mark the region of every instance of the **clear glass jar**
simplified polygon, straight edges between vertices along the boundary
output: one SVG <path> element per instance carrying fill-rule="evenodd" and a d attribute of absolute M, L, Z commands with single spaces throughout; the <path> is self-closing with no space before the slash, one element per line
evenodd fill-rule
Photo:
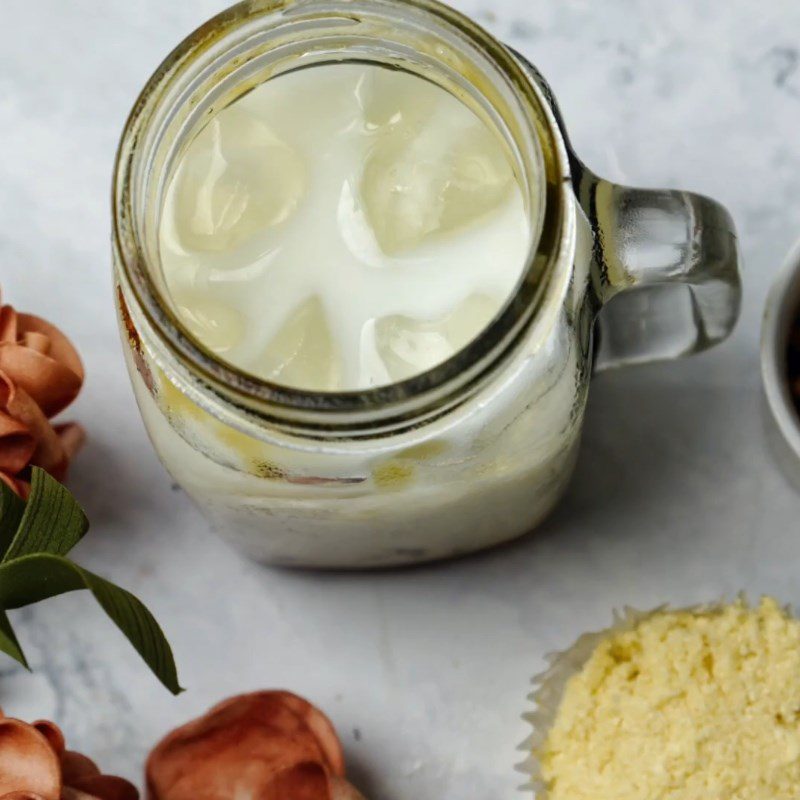
<path fill-rule="evenodd" d="M 503 542 L 532 530 L 559 500 L 575 462 L 591 369 L 682 355 L 704 349 L 723 339 L 735 324 L 740 298 L 737 243 L 730 216 L 712 200 L 680 192 L 649 192 L 617 186 L 594 176 L 572 152 L 551 93 L 536 69 L 458 12 L 428 0 L 252 0 L 229 9 L 188 37 L 156 71 L 134 107 L 120 145 L 114 188 L 114 248 L 117 301 L 130 375 L 147 429 L 166 468 L 206 513 L 219 532 L 259 560 L 278 564 L 326 567 L 379 567 L 456 556 Z M 157 229 L 164 193 L 177 158 L 208 117 L 260 82 L 299 67 L 341 60 L 381 62 L 423 75 L 466 99 L 500 130 L 513 157 L 535 234 L 525 274 L 503 310 L 471 344 L 435 369 L 401 383 L 362 392 L 314 394 L 264 382 L 219 361 L 187 332 L 169 308 L 159 267 Z"/>

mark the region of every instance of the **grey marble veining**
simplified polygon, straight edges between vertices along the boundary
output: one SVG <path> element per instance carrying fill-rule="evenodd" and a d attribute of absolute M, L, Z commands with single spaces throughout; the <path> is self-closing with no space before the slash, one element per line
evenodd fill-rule
<path fill-rule="evenodd" d="M 595 170 L 615 180 L 648 186 L 675 186 L 708 193 L 727 204 L 737 219 L 746 263 L 744 312 L 736 334 L 722 348 L 692 360 L 603 375 L 594 383 L 578 473 L 564 505 L 540 532 L 514 546 L 448 565 L 373 575 L 320 575 L 267 571 L 245 561 L 215 539 L 182 494 L 172 490 L 146 439 L 125 375 L 112 312 L 109 258 L 109 180 L 116 139 L 135 94 L 160 59 L 184 34 L 220 7 L 214 0 L 177 4 L 151 0 L 41 0 L 5 8 L 0 38 L 0 276 L 6 299 L 54 320 L 74 337 L 87 362 L 88 382 L 71 415 L 87 424 L 91 442 L 74 467 L 72 486 L 87 508 L 95 528 L 78 553 L 86 564 L 140 594 L 156 612 L 174 643 L 187 693 L 174 700 L 166 695 L 87 596 L 69 596 L 14 614 L 34 675 L 0 662 L 0 705 L 17 716 L 57 718 L 74 746 L 96 756 L 106 768 L 139 781 L 144 754 L 163 732 L 232 692 L 286 685 L 325 707 L 340 729 L 356 780 L 378 800 L 493 800 L 514 797 L 516 745 L 526 733 L 521 720 L 530 676 L 542 668 L 544 653 L 564 646 L 583 630 L 605 625 L 614 607 L 704 600 L 748 589 L 800 605 L 796 568 L 800 554 L 797 518 L 800 501 L 771 462 L 763 432 L 758 360 L 758 327 L 768 286 L 799 232 L 800 6 L 796 2 L 611 0 L 462 0 L 457 4 L 537 63 L 556 91 L 577 150 Z"/>

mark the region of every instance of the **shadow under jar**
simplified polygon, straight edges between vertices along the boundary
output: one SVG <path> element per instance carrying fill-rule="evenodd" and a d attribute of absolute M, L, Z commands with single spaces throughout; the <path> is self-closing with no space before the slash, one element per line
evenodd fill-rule
<path fill-rule="evenodd" d="M 285 566 L 370 568 L 452 557 L 504 542 L 531 531 L 557 503 L 573 470 L 591 372 L 595 369 L 681 356 L 708 348 L 729 335 L 740 306 L 739 260 L 734 226 L 725 209 L 707 198 L 677 191 L 645 191 L 618 186 L 595 177 L 573 154 L 550 91 L 535 68 L 464 16 L 428 0 L 297 0 L 240 3 L 198 29 L 167 58 L 144 89 L 125 128 L 116 165 L 113 214 L 116 296 L 129 372 L 146 427 L 162 462 L 223 535 L 258 560 Z M 350 61 L 387 65 L 423 76 L 462 98 L 489 120 L 509 148 L 530 220 L 532 243 L 521 280 L 501 310 L 471 343 L 435 368 L 402 382 L 357 392 L 306 392 L 258 379 L 215 357 L 185 329 L 171 309 L 159 260 L 158 225 L 167 187 L 181 153 L 212 116 L 262 82 L 310 65 Z"/>

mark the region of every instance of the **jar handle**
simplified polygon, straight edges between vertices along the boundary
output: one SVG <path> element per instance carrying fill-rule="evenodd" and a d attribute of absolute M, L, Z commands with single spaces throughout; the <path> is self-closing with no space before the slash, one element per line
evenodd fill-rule
<path fill-rule="evenodd" d="M 648 190 L 620 186 L 596 177 L 583 167 L 578 195 L 594 229 L 593 281 L 597 297 L 603 306 L 596 323 L 599 333 L 595 364 L 597 370 L 684 356 L 710 348 L 727 337 L 737 321 L 741 304 L 740 255 L 733 221 L 724 207 L 707 197 L 682 191 Z"/>

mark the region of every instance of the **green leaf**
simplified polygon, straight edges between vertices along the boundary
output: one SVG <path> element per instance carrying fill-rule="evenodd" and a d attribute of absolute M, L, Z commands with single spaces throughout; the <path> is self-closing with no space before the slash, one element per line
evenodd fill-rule
<path fill-rule="evenodd" d="M 64 557 L 82 538 L 89 526 L 85 513 L 68 490 L 43 470 L 34 467 L 31 477 L 31 491 L 27 503 L 23 503 L 4 483 L 0 481 L 0 650 L 27 667 L 25 657 L 6 614 L 7 610 L 21 607 L 67 592 L 88 589 L 163 684 L 176 695 L 181 690 L 171 649 L 157 622 L 144 605 L 132 594 L 97 576 Z"/>
<path fill-rule="evenodd" d="M 33 467 L 31 479 L 31 491 L 15 536 L 3 557 L 3 562 L 34 553 L 49 553 L 57 555 L 65 555 L 76 545 L 88 530 L 89 524 L 85 513 L 70 492 L 44 470 Z"/>
<path fill-rule="evenodd" d="M 34 553 L 0 564 L 0 608 L 14 609 L 71 591 L 88 589 L 108 615 L 130 642 L 164 686 L 174 694 L 181 692 L 172 651 L 157 621 L 142 603 L 132 594 L 82 568 L 62 556 L 48 553 Z"/>
<path fill-rule="evenodd" d="M 5 653 L 28 669 L 29 666 L 17 639 L 7 615 L 4 611 L 0 611 L 0 651 Z"/>
<path fill-rule="evenodd" d="M 3 558 L 13 540 L 25 510 L 25 503 L 5 482 L 0 480 L 0 561 Z"/>

